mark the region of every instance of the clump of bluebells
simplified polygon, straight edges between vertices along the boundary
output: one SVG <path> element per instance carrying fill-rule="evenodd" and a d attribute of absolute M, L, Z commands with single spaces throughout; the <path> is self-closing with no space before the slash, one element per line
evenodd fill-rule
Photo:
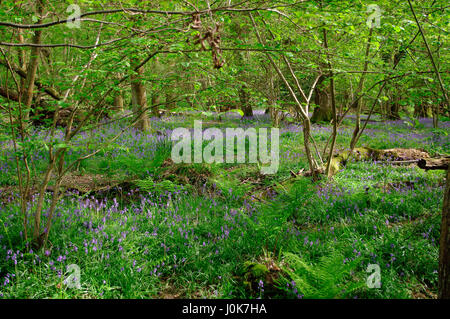
<path fill-rule="evenodd" d="M 256 242 L 250 236 L 253 223 L 249 216 L 257 217 L 257 213 L 254 206 L 247 203 L 244 207 L 230 206 L 230 202 L 220 204 L 214 198 L 187 198 L 185 192 L 180 190 L 163 196 L 153 196 L 153 194 L 141 194 L 135 203 L 121 203 L 116 197 L 111 200 L 89 197 L 77 197 L 67 198 L 58 206 L 49 247 L 40 251 L 27 250 L 22 235 L 11 243 L 9 235 L 14 227 L 21 226 L 17 208 L 13 202 L 2 209 L 2 217 L 3 229 L 0 233 L 0 278 L 2 282 L 1 291 L 4 297 L 17 297 L 18 289 L 22 297 L 32 297 L 25 289 L 31 275 L 37 286 L 50 287 L 39 292 L 40 297 L 58 293 L 79 296 L 83 292 L 68 288 L 63 285 L 49 285 L 49 283 L 60 283 L 68 277 L 67 266 L 74 264 L 80 267 L 82 287 L 94 297 L 130 297 L 143 296 L 148 293 L 154 296 L 158 294 L 158 287 L 163 284 L 167 277 L 179 274 L 186 275 L 217 263 L 223 263 L 238 249 L 247 253 Z M 218 271 L 232 272 L 226 268 Z"/>

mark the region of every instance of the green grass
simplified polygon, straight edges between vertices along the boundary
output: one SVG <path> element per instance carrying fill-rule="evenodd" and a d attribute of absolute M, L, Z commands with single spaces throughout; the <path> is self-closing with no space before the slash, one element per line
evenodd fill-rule
<path fill-rule="evenodd" d="M 200 164 L 162 165 L 170 155 L 170 146 L 164 143 L 156 144 L 151 157 L 125 149 L 126 142 L 82 163 L 77 169 L 85 174 L 101 174 L 109 178 L 132 178 L 140 193 L 128 189 L 110 193 L 107 197 L 91 194 L 66 196 L 58 206 L 48 251 L 27 251 L 23 240 L 18 201 L 5 202 L 0 209 L 0 297 L 9 298 L 256 298 L 396 298 L 434 297 L 437 290 L 438 249 L 443 176 L 442 172 L 426 172 L 414 167 L 394 166 L 369 162 L 351 162 L 330 181 L 323 180 L 315 183 L 304 177 L 289 180 L 290 172 L 308 167 L 303 154 L 302 133 L 290 130 L 281 134 L 280 169 L 275 176 L 260 176 L 258 165 Z M 378 123 L 368 126 L 379 133 L 363 137 L 360 144 L 376 148 L 414 147 L 445 154 L 445 144 L 420 144 L 418 139 L 390 139 L 388 134 L 409 132 L 408 128 L 396 128 L 388 132 Z M 81 271 L 81 290 L 69 288 L 62 281 L 68 276 L 66 265 L 77 264 Z M 368 264 L 379 264 L 381 271 L 381 289 L 371 289 L 366 286 Z M 321 150 L 327 140 L 328 132 L 319 129 L 313 133 Z M 339 136 L 337 149 L 347 149 L 351 136 L 344 132 Z M 11 169 L 0 183 L 13 186 Z M 190 120 L 171 123 L 172 127 L 191 124 Z M 223 126 L 240 124 L 234 120 L 223 120 Z M 429 133 L 430 129 L 418 127 L 417 132 Z M 44 160 L 39 160 L 36 167 L 44 167 Z M 137 142 L 138 147 L 145 147 L 145 143 Z"/>

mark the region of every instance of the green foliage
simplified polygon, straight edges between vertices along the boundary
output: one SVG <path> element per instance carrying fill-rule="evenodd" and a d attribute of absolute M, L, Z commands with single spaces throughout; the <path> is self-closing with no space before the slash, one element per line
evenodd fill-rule
<path fill-rule="evenodd" d="M 226 2 L 150 1 L 127 0 L 107 5 L 113 11 L 102 15 L 102 27 L 95 21 L 82 21 L 80 29 L 69 29 L 64 22 L 42 29 L 42 43 L 58 45 L 40 50 L 31 108 L 25 107 L 24 96 L 12 97 L 28 74 L 31 52 L 29 46 L 5 51 L 0 58 L 0 238 L 0 298 L 156 298 L 172 297 L 245 298 L 264 297 L 277 298 L 412 298 L 419 292 L 431 298 L 437 291 L 437 266 L 443 174 L 365 161 L 334 165 L 335 178 L 314 183 L 302 176 L 290 177 L 308 166 L 303 147 L 304 139 L 298 117 L 290 116 L 281 121 L 280 168 L 276 175 L 262 176 L 257 165 L 225 164 L 174 164 L 169 160 L 172 146 L 167 133 L 178 127 L 191 127 L 194 119 L 202 119 L 207 127 L 272 127 L 272 119 L 263 113 L 268 107 L 290 114 L 295 106 L 291 93 L 267 59 L 268 54 L 291 84 L 302 104 L 304 100 L 290 75 L 295 74 L 307 96 L 318 74 L 326 76 L 319 88 L 329 97 L 329 72 L 333 72 L 338 113 L 344 113 L 361 85 L 363 114 L 375 103 L 374 112 L 358 144 L 374 148 L 420 148 L 432 154 L 450 155 L 448 116 L 440 84 L 432 70 L 407 2 L 377 1 L 382 13 L 380 27 L 372 30 L 368 70 L 361 73 L 370 30 L 366 25 L 372 0 L 306 1 L 299 3 L 280 1 L 261 1 L 253 17 L 265 43 L 260 43 L 246 12 L 254 7 L 254 2 L 231 2 L 235 12 L 215 10 Z M 93 183 L 98 174 L 109 184 L 127 180 L 133 189 L 113 189 L 81 195 L 66 193 L 57 206 L 48 251 L 25 250 L 20 201 L 17 197 L 19 177 L 26 181 L 28 172 L 22 160 L 28 159 L 33 195 L 51 162 L 50 150 L 64 154 L 63 169 L 69 168 L 72 184 L 84 178 Z M 444 84 L 449 83 L 448 62 L 448 21 L 447 2 L 439 0 L 428 5 L 414 4 L 430 47 Z M 0 21 L 26 24 L 56 21 L 47 5 L 42 16 L 27 1 L 0 1 Z M 146 93 L 151 130 L 142 132 L 135 127 L 129 76 L 137 76 L 136 63 L 144 62 L 140 79 Z M 314 109 L 312 136 L 320 153 L 329 144 L 331 112 L 314 105 L 317 90 L 311 94 L 310 112 Z M 221 69 L 214 68 L 214 51 L 205 39 L 205 51 L 197 41 L 218 23 L 222 24 L 219 32 L 221 56 L 226 62 Z M 347 150 L 356 120 L 352 109 L 339 128 L 336 151 Z M 82 13 L 103 10 L 101 2 L 88 0 L 52 2 L 51 10 L 63 16 L 68 4 L 78 3 Z M 62 283 L 71 262 L 82 268 L 82 290 L 69 289 Z M 367 264 L 380 264 L 383 286 L 373 291 L 365 288 Z M 19 42 L 17 27 L 0 26 L 0 43 Z M 173 15 L 169 12 L 206 11 L 211 4 L 211 14 L 202 14 L 199 28 L 193 27 L 192 14 Z M 428 120 L 410 118 L 414 116 L 427 116 L 440 106 L 439 128 L 434 128 Z M 71 132 L 77 132 L 72 140 L 66 139 L 68 114 L 77 109 Z M 20 134 L 20 119 L 29 111 L 33 124 L 26 129 L 28 134 Z M 37 195 L 25 204 L 30 218 L 35 214 Z M 123 113 L 113 106 L 115 95 L 124 97 Z M 251 119 L 243 117 L 245 106 L 251 106 L 257 115 Z M 50 194 L 45 194 L 43 228 L 50 205 Z M 33 32 L 23 30 L 24 43 L 33 43 Z M 52 131 L 55 106 L 63 109 Z M 123 8 L 144 9 L 146 13 L 123 12 Z M 329 50 L 324 50 L 324 30 L 328 35 Z M 57 169 L 52 170 L 50 187 L 57 176 Z M 262 260 L 269 250 L 272 264 Z M 401 120 L 384 122 L 398 114 Z M 282 265 L 282 271 L 274 270 L 273 264 Z M 268 287 L 264 295 L 259 282 Z M 60 95 L 56 98 L 49 93 L 53 90 Z M 14 136 L 17 142 L 17 150 L 11 141 Z M 98 37 L 101 45 L 93 49 Z"/>
<path fill-rule="evenodd" d="M 149 178 L 142 180 L 138 180 L 134 182 L 142 191 L 153 193 L 160 194 L 174 193 L 182 189 L 183 189 L 181 185 L 178 185 L 173 182 L 169 180 L 164 180 L 160 182 L 155 182 L 151 177 L 147 177 Z"/>
<path fill-rule="evenodd" d="M 284 270 L 288 273 L 289 277 L 281 281 L 283 287 L 291 285 L 291 289 L 297 289 L 296 294 L 300 294 L 303 298 L 314 299 L 329 299 L 353 297 L 366 286 L 365 282 L 359 278 L 355 278 L 354 275 L 357 270 L 359 261 L 357 259 L 347 262 L 341 253 L 333 252 L 328 256 L 323 257 L 317 262 L 313 266 L 299 256 L 291 253 L 285 253 L 284 259 L 287 264 Z"/>

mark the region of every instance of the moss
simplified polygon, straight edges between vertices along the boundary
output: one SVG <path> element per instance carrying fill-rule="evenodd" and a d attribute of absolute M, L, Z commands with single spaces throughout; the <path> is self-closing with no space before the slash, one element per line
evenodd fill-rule
<path fill-rule="evenodd" d="M 247 279 L 253 278 L 257 278 L 259 279 L 264 277 L 269 271 L 267 267 L 263 264 L 255 262 L 245 261 L 242 273 L 246 280 Z"/>
<path fill-rule="evenodd" d="M 269 272 L 266 266 L 262 264 L 255 264 L 251 266 L 247 273 L 248 274 L 254 278 L 260 279 L 265 277 L 265 275 Z"/>
<path fill-rule="evenodd" d="M 259 262 L 253 262 L 247 261 L 242 268 L 240 276 L 242 285 L 252 296 L 256 296 L 262 292 L 261 289 L 260 283 L 262 280 L 264 287 L 264 292 L 263 293 L 265 297 L 272 296 L 272 297 L 276 296 L 280 294 L 280 290 L 277 283 L 282 275 L 281 270 L 273 261 Z M 266 262 L 270 262 L 267 265 Z"/>
<path fill-rule="evenodd" d="M 364 160 L 376 159 L 380 157 L 383 152 L 379 150 L 374 149 L 365 147 L 355 148 L 353 151 L 353 158 L 359 161 Z M 335 155 L 334 155 L 331 162 L 330 173 L 331 176 L 335 174 L 345 166 L 347 162 L 350 158 L 350 151 L 345 151 Z"/>

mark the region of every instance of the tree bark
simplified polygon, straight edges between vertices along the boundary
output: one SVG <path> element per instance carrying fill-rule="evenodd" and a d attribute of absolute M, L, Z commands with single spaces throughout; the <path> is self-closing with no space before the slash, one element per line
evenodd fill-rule
<path fill-rule="evenodd" d="M 122 93 L 118 92 L 114 97 L 114 110 L 118 111 L 119 112 L 123 112 L 124 108 L 124 101 Z"/>
<path fill-rule="evenodd" d="M 27 76 L 25 82 L 26 88 L 24 92 L 24 106 L 25 108 L 23 113 L 22 126 L 26 125 L 29 120 L 29 115 L 32 104 L 33 97 L 33 93 L 38 65 L 40 51 L 40 47 L 32 47 L 31 52 L 30 59 L 27 68 Z M 41 17 L 43 16 L 43 5 L 42 0 L 37 0 L 35 5 L 36 7 L 36 13 L 39 18 L 37 24 L 40 24 L 42 21 Z M 33 40 L 33 44 L 41 44 L 42 29 L 37 29 L 34 33 Z"/>
<path fill-rule="evenodd" d="M 431 118 L 434 116 L 432 107 L 428 104 L 426 102 L 421 104 L 416 104 L 414 110 L 414 116 L 418 118 Z"/>
<path fill-rule="evenodd" d="M 246 85 L 242 85 L 240 89 L 239 94 L 240 99 L 241 109 L 243 112 L 245 117 L 251 117 L 253 116 L 253 112 L 250 102 L 248 90 L 245 86 Z"/>
<path fill-rule="evenodd" d="M 450 249 L 449 251 L 450 243 L 450 166 L 447 170 L 447 179 L 444 197 L 441 228 L 440 247 L 439 268 L 438 299 L 450 299 Z"/>
<path fill-rule="evenodd" d="M 176 97 L 173 91 L 172 92 L 172 88 L 168 88 L 168 90 L 165 95 L 165 105 L 167 110 L 171 110 L 175 108 L 176 106 L 175 99 Z"/>
<path fill-rule="evenodd" d="M 315 89 L 314 90 L 315 94 L 314 99 L 314 103 L 318 106 L 314 109 L 311 121 L 312 123 L 325 122 L 330 122 L 332 119 L 332 112 L 330 94 L 329 89 L 322 84 L 327 79 L 327 75 L 322 75 L 319 80 Z"/>
<path fill-rule="evenodd" d="M 331 163 L 333 156 L 336 143 L 337 135 L 337 125 L 338 127 L 337 118 L 337 113 L 335 93 L 334 75 L 331 62 L 331 58 L 328 52 L 329 47 L 328 44 L 327 30 L 323 28 L 324 47 L 327 51 L 326 55 L 327 55 L 330 83 L 329 92 L 330 90 L 331 103 L 331 107 L 333 123 L 332 141 L 330 147 L 329 158 L 327 162 L 326 170 L 326 174 L 329 179 L 331 177 L 330 170 Z"/>
<path fill-rule="evenodd" d="M 362 106 L 361 99 L 358 99 L 354 104 L 349 107 L 356 108 L 356 121 L 355 126 L 350 144 L 350 149 L 354 149 L 356 145 L 356 140 L 361 128 L 361 116 Z M 373 28 L 371 28 L 369 33 L 368 40 L 366 48 L 365 57 L 364 69 L 362 70 L 365 72 L 368 70 L 369 60 L 369 56 L 370 52 Z M 360 79 L 357 90 L 356 95 L 358 95 L 363 91 L 366 73 L 362 73 Z"/>
<path fill-rule="evenodd" d="M 142 66 L 135 71 L 130 77 L 131 85 L 131 92 L 133 111 L 136 115 L 136 120 L 135 127 L 139 129 L 144 132 L 149 130 L 149 119 L 147 109 L 147 99 L 146 92 L 143 80 L 144 67 Z M 139 65 L 139 61 L 135 58 L 131 58 L 131 65 L 133 70 Z"/>
<path fill-rule="evenodd" d="M 160 99 L 161 101 L 160 95 L 156 92 L 155 91 L 152 95 L 151 99 L 152 105 L 152 114 L 155 116 L 160 117 L 161 115 L 159 111 Z"/>
<path fill-rule="evenodd" d="M 434 159 L 429 158 L 431 159 L 420 159 L 417 164 L 419 168 L 427 170 L 447 170 L 450 164 L 450 158 Z"/>

